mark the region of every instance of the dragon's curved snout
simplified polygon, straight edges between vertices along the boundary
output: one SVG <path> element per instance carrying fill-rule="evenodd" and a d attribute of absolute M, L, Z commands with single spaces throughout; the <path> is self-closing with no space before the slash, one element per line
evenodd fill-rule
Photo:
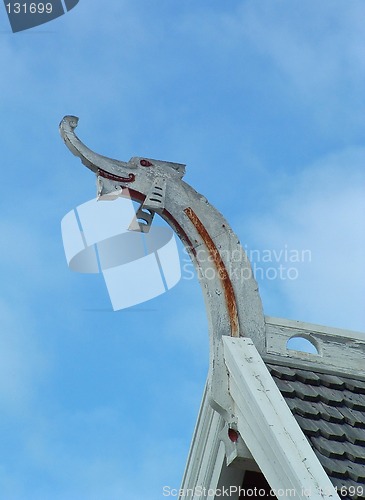
<path fill-rule="evenodd" d="M 78 126 L 79 118 L 75 116 L 71 115 L 66 115 L 61 121 L 59 127 L 61 135 L 64 139 L 64 134 L 67 133 L 71 132 Z"/>
<path fill-rule="evenodd" d="M 75 130 L 78 125 L 79 119 L 78 117 L 71 115 L 66 115 L 61 122 L 59 128 L 61 136 L 69 150 L 76 156 L 80 158 L 83 164 L 95 173 L 99 174 L 100 170 L 111 175 L 120 175 L 127 166 L 127 163 L 113 159 L 97 154 L 85 145 L 76 135 Z"/>

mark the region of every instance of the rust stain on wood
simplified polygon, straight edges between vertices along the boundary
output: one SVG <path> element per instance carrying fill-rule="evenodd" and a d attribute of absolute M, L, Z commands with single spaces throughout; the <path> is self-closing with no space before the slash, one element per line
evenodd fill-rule
<path fill-rule="evenodd" d="M 163 214 L 166 220 L 168 220 L 170 224 L 174 228 L 176 232 L 187 248 L 192 254 L 196 259 L 196 252 L 194 247 L 190 239 L 179 223 L 177 221 L 171 214 L 171 213 L 164 209 Z"/>
<path fill-rule="evenodd" d="M 185 213 L 193 224 L 204 242 L 212 258 L 215 265 L 223 287 L 231 328 L 231 337 L 239 337 L 239 326 L 237 305 L 232 283 L 227 270 L 220 254 L 213 240 L 198 217 L 192 209 L 189 207 L 184 210 Z"/>

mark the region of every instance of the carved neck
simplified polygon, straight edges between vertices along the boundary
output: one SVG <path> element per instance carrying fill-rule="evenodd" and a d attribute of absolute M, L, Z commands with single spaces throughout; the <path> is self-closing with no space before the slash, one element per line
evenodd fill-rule
<path fill-rule="evenodd" d="M 222 335 L 239 336 L 251 337 L 260 352 L 264 350 L 265 335 L 264 318 L 261 301 L 258 291 L 258 286 L 252 272 L 251 266 L 243 249 L 237 237 L 225 219 L 205 198 L 185 182 L 181 181 L 170 186 L 166 193 L 165 208 L 161 215 L 174 229 L 186 247 L 195 265 L 204 296 L 208 316 L 210 335 L 213 342 L 220 339 Z"/>

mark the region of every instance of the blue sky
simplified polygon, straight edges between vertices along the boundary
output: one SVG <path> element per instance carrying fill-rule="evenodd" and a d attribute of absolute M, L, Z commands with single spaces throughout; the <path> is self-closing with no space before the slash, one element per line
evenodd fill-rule
<path fill-rule="evenodd" d="M 59 225 L 64 214 L 95 196 L 95 177 L 66 150 L 58 134 L 58 123 L 66 113 L 80 116 L 79 136 L 98 153 L 124 160 L 136 155 L 187 163 L 186 181 L 202 193 L 224 214 L 249 250 L 309 249 L 312 259 L 298 264 L 296 280 L 259 279 L 265 314 L 365 332 L 363 250 L 365 246 L 364 222 L 364 29 L 365 6 L 361 1 L 258 0 L 225 2 L 112 0 L 106 2 L 81 0 L 73 10 L 53 22 L 27 32 L 12 35 L 5 12 L 0 10 L 1 118 L 2 211 L 0 220 L 1 236 L 2 293 L 0 300 L 0 497 L 8 500 L 161 499 L 163 486 L 179 487 L 207 373 L 208 344 L 204 306 L 197 280 L 183 279 L 173 290 L 149 302 L 124 311 L 113 312 L 101 276 L 74 274 L 66 266 Z"/>

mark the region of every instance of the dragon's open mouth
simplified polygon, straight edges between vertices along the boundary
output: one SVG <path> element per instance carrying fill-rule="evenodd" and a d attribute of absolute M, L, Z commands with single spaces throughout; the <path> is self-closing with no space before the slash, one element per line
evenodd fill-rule
<path fill-rule="evenodd" d="M 118 182 L 125 183 L 131 183 L 135 181 L 135 174 L 131 173 L 126 177 L 119 176 L 111 173 L 99 168 L 97 174 L 98 172 L 98 175 L 104 178 Z"/>

